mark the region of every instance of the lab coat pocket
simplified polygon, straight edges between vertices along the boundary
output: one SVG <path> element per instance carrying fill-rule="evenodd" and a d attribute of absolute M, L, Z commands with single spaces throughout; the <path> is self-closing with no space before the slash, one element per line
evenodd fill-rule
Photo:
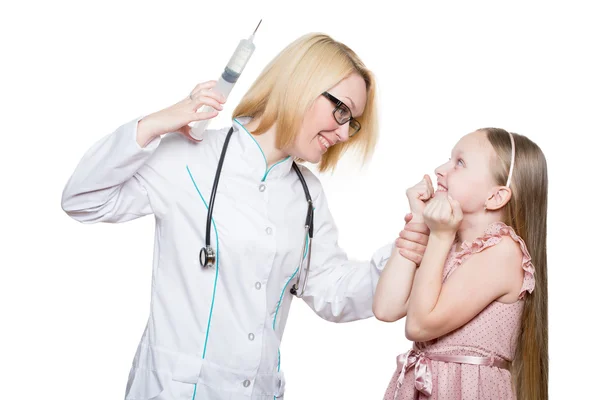
<path fill-rule="evenodd" d="M 141 368 L 133 368 L 131 372 L 125 400 L 191 400 L 194 395 L 195 385 L 176 381 L 169 375 Z"/>
<path fill-rule="evenodd" d="M 133 367 L 130 372 L 126 391 L 125 400 L 152 400 L 157 398 L 164 390 L 164 379 L 160 376 L 159 372 L 146 369 Z"/>

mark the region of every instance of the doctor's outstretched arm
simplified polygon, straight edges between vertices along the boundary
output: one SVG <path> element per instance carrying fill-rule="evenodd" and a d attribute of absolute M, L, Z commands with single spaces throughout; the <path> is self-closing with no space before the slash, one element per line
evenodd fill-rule
<path fill-rule="evenodd" d="M 169 151 L 169 144 L 161 144 L 161 135 L 171 132 L 178 132 L 190 138 L 190 122 L 216 117 L 217 112 L 205 113 L 196 112 L 200 107 L 207 104 L 218 110 L 222 110 L 223 96 L 209 90 L 217 83 L 211 81 L 197 85 L 187 98 L 171 106 L 140 119 L 128 122 L 100 140 L 89 149 L 80 161 L 65 187 L 62 194 L 62 208 L 69 216 L 83 223 L 110 222 L 125 222 L 152 213 L 159 213 L 161 206 L 160 202 L 151 203 L 147 189 L 153 177 L 158 174 L 161 166 L 170 157 L 157 157 L 157 153 Z M 153 163 L 152 168 L 147 168 L 148 174 L 140 174 L 141 169 Z"/>

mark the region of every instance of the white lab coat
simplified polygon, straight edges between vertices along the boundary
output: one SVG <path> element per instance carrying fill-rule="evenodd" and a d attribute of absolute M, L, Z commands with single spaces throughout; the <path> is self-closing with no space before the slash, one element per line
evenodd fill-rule
<path fill-rule="evenodd" d="M 203 141 L 197 144 L 178 134 L 170 134 L 155 139 L 143 149 L 135 142 L 138 118 L 122 126 L 95 144 L 83 157 L 64 189 L 61 207 L 73 218 L 84 223 L 123 222 L 153 213 L 156 221 L 150 315 L 133 363 L 126 390 L 126 400 L 274 399 L 283 397 L 285 382 L 280 367 L 279 347 L 293 296 L 288 292 L 294 282 L 302 249 L 307 202 L 302 187 L 289 158 L 267 169 L 265 156 L 258 144 L 243 126 L 248 120 L 233 120 L 234 131 L 226 154 L 214 207 L 211 241 L 217 252 L 217 265 L 209 270 L 199 266 L 199 250 L 204 246 L 207 208 L 219 157 L 229 128 L 205 132 Z M 372 297 L 379 274 L 391 252 L 391 243 L 376 252 L 370 263 L 349 261 L 345 253 L 337 244 L 338 234 L 319 180 L 305 166 L 300 166 L 315 206 L 311 271 L 304 300 L 322 318 L 336 323 L 372 317 Z"/>

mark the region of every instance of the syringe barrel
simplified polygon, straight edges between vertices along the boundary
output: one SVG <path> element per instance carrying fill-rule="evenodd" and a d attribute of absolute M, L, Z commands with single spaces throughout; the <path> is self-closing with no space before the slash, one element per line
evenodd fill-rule
<path fill-rule="evenodd" d="M 255 47 L 251 40 L 245 39 L 241 40 L 220 77 L 215 88 L 211 89 L 220 93 L 227 99 L 230 93 L 254 51 Z M 210 120 L 203 120 L 192 124 L 191 136 L 197 140 L 202 140 L 202 134 L 210 122 Z M 206 105 L 197 111 L 202 112 L 209 112 L 215 110 L 211 107 Z"/>
<path fill-rule="evenodd" d="M 253 44 L 251 40 L 246 39 L 242 39 L 239 43 L 235 51 L 229 61 L 226 67 L 226 71 L 228 69 L 239 77 L 253 53 L 255 49 L 255 45 Z"/>

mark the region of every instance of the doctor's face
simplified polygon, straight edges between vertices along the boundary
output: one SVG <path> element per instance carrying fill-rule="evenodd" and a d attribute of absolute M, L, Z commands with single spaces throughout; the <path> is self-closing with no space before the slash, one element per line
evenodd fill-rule
<path fill-rule="evenodd" d="M 360 75 L 353 73 L 328 90 L 325 94 L 318 97 L 305 115 L 300 131 L 297 136 L 292 147 L 288 151 L 290 155 L 314 163 L 318 163 L 329 148 L 340 142 L 345 142 L 360 125 L 353 119 L 361 116 L 365 108 L 367 97 L 367 90 L 365 81 Z"/>

